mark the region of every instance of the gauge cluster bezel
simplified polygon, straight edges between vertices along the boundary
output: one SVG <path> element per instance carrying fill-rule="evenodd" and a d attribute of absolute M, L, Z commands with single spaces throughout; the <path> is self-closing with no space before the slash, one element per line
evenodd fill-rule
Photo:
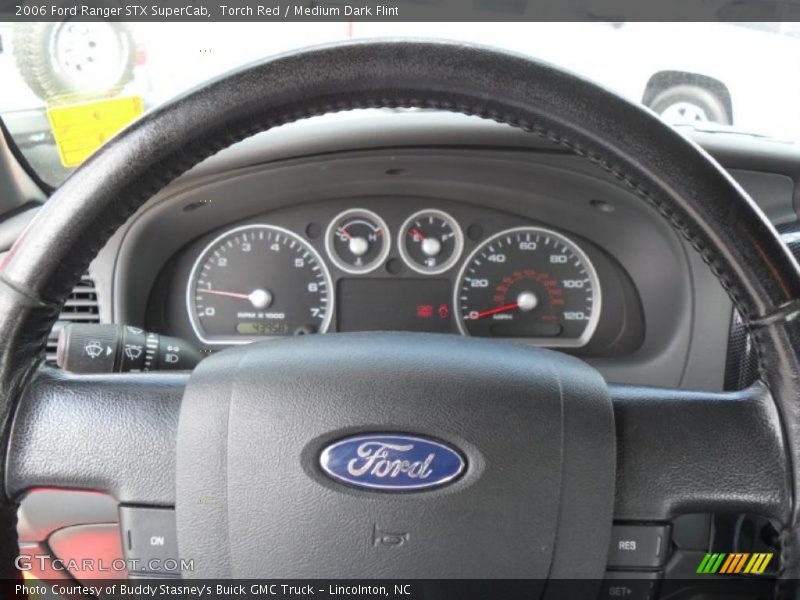
<path fill-rule="evenodd" d="M 328 138 L 336 151 L 311 155 L 291 152 L 317 140 L 317 128 L 302 136 L 293 131 L 280 151 L 281 161 L 265 158 L 275 146 L 270 135 L 245 145 L 231 157 L 210 161 L 210 167 L 191 172 L 152 198 L 112 239 L 95 262 L 92 271 L 108 301 L 101 308 L 109 321 L 129 323 L 184 338 L 205 350 L 216 351 L 196 339 L 188 322 L 183 296 L 191 260 L 184 251 L 200 252 L 203 237 L 244 222 L 272 222 L 302 233 L 311 219 L 320 223 L 349 207 L 361 206 L 377 211 L 394 227 L 416 210 L 432 206 L 453 214 L 463 224 L 467 249 L 474 247 L 469 228 L 476 218 L 484 225 L 484 234 L 519 224 L 539 224 L 590 242 L 582 245 L 594 263 L 603 284 L 604 310 L 593 339 L 584 347 L 560 349 L 592 362 L 609 380 L 672 386 L 711 381 L 721 359 L 707 351 L 726 335 L 730 317 L 724 314 L 729 301 L 713 276 L 705 277 L 702 265 L 670 226 L 631 192 L 583 160 L 557 151 L 519 151 L 491 136 L 476 140 L 475 147 L 385 147 L 387 129 L 370 126 L 372 146 L 341 149 L 341 128 Z M 693 335 L 700 329 L 725 334 L 713 340 Z M 709 367 L 686 370 L 687 355 Z M 381 268 L 363 278 L 384 276 Z M 405 268 L 399 277 L 413 276 Z M 335 318 L 330 331 L 338 330 Z"/>
<path fill-rule="evenodd" d="M 160 278 L 163 302 L 155 323 L 174 334 L 196 340 L 202 345 L 211 345 L 197 336 L 191 326 L 185 299 L 178 311 L 171 300 L 175 292 L 176 281 L 180 282 L 182 300 L 185 296 L 192 267 L 208 243 L 233 229 L 255 225 L 269 225 L 284 229 L 299 236 L 318 253 L 330 272 L 331 282 L 331 311 L 327 332 L 338 332 L 339 282 L 345 279 L 359 278 L 386 279 L 445 279 L 451 291 L 456 291 L 462 267 L 469 256 L 488 239 L 498 233 L 519 227 L 544 227 L 565 236 L 580 248 L 594 266 L 600 283 L 607 278 L 610 282 L 612 313 L 604 324 L 603 311 L 592 325 L 594 336 L 577 344 L 572 340 L 557 340 L 537 338 L 498 338 L 541 346 L 563 348 L 582 355 L 615 355 L 641 344 L 643 329 L 641 310 L 633 284 L 612 258 L 590 241 L 571 232 L 507 212 L 443 199 L 420 197 L 387 196 L 364 198 L 342 198 L 285 207 L 222 226 L 197 238 L 178 252 Z M 355 274 L 343 269 L 332 260 L 326 245 L 327 233 L 333 221 L 354 207 L 366 207 L 384 222 L 390 236 L 395 240 L 411 217 L 421 212 L 434 210 L 448 214 L 458 225 L 464 237 L 458 260 L 441 273 L 429 274 L 412 269 L 404 260 L 396 240 L 388 245 L 389 250 L 381 264 L 367 272 Z M 451 334 L 461 334 L 456 318 L 456 309 L 451 299 Z M 281 336 L 260 336 L 258 340 L 274 339 Z M 601 283 L 597 286 L 605 293 L 606 286 Z M 214 344 L 213 348 L 224 348 L 224 344 Z"/>

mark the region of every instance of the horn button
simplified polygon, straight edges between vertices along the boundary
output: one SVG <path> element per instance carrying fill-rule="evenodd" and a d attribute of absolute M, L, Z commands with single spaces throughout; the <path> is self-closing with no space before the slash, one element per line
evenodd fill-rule
<path fill-rule="evenodd" d="M 371 333 L 308 336 L 233 348 L 209 357 L 195 369 L 185 393 L 179 422 L 176 506 L 180 557 L 194 560 L 194 570 L 183 577 L 380 578 L 602 578 L 612 519 L 615 459 L 613 413 L 605 382 L 593 368 L 573 357 L 527 346 L 442 335 Z"/>

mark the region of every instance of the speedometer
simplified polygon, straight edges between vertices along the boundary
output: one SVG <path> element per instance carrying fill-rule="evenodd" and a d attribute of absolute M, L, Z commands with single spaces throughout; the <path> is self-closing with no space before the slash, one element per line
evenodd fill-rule
<path fill-rule="evenodd" d="M 560 233 L 537 227 L 522 227 L 501 232 L 491 237 L 473 251 L 463 266 L 456 285 L 454 301 L 458 326 L 462 334 L 487 337 L 511 337 L 528 339 L 540 345 L 577 347 L 585 345 L 593 334 L 599 320 L 601 301 L 600 285 L 594 268 L 586 254 L 572 241 Z"/>
<path fill-rule="evenodd" d="M 324 333 L 328 328 L 332 314 L 331 278 L 317 251 L 297 235 L 285 229 L 270 225 L 248 225 L 230 230 L 211 241 L 200 254 L 193 267 L 187 288 L 186 298 L 190 321 L 198 339 L 210 344 L 244 343 L 267 337 L 296 335 L 310 333 Z"/>

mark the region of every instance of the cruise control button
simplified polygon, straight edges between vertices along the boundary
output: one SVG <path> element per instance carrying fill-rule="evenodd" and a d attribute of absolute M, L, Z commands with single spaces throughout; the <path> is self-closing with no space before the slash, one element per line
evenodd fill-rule
<path fill-rule="evenodd" d="M 606 573 L 598 600 L 648 600 L 655 599 L 658 582 L 660 578 L 660 572 L 637 572 L 614 571 Z"/>
<path fill-rule="evenodd" d="M 612 527 L 611 544 L 608 557 L 609 567 L 638 568 L 656 568 L 664 564 L 668 547 L 670 529 L 669 525 L 616 525 Z"/>
<path fill-rule="evenodd" d="M 128 507 L 120 507 L 119 511 L 123 540 L 123 545 L 126 558 L 134 563 L 129 565 L 131 573 L 148 573 L 158 575 L 177 575 L 179 564 L 177 552 L 177 540 L 175 515 L 173 510 L 167 509 Z"/>

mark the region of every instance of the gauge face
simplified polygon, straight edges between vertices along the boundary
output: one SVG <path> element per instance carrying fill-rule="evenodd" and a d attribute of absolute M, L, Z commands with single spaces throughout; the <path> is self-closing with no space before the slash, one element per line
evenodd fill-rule
<path fill-rule="evenodd" d="M 311 333 L 324 333 L 330 323 L 333 307 L 331 278 L 318 253 L 302 239 L 290 231 L 270 225 L 249 225 L 230 230 L 213 240 L 201 253 L 193 267 L 187 289 L 187 306 L 194 331 L 203 342 L 211 344 L 244 343 L 267 337 L 297 335 Z"/>
<path fill-rule="evenodd" d="M 399 251 L 406 264 L 414 271 L 425 274 L 439 274 L 451 268 L 460 258 L 463 248 L 463 234 L 457 222 L 448 214 L 438 210 L 428 209 L 416 213 L 407 219 L 400 230 L 398 240 Z"/>
<path fill-rule="evenodd" d="M 542 228 L 524 227 L 499 233 L 487 240 L 468 257 L 459 276 L 454 298 L 459 328 L 463 334 L 487 337 L 512 337 L 528 339 L 540 345 L 575 347 L 585 345 L 593 334 L 599 319 L 601 299 L 600 287 L 594 267 L 581 249 L 563 235 Z"/>
<path fill-rule="evenodd" d="M 387 258 L 390 248 L 390 235 L 386 223 L 377 215 L 370 211 L 362 209 L 351 209 L 340 214 L 331 221 L 326 233 L 326 249 L 332 261 L 341 269 L 346 272 L 356 274 L 370 272 L 382 264 Z"/>

